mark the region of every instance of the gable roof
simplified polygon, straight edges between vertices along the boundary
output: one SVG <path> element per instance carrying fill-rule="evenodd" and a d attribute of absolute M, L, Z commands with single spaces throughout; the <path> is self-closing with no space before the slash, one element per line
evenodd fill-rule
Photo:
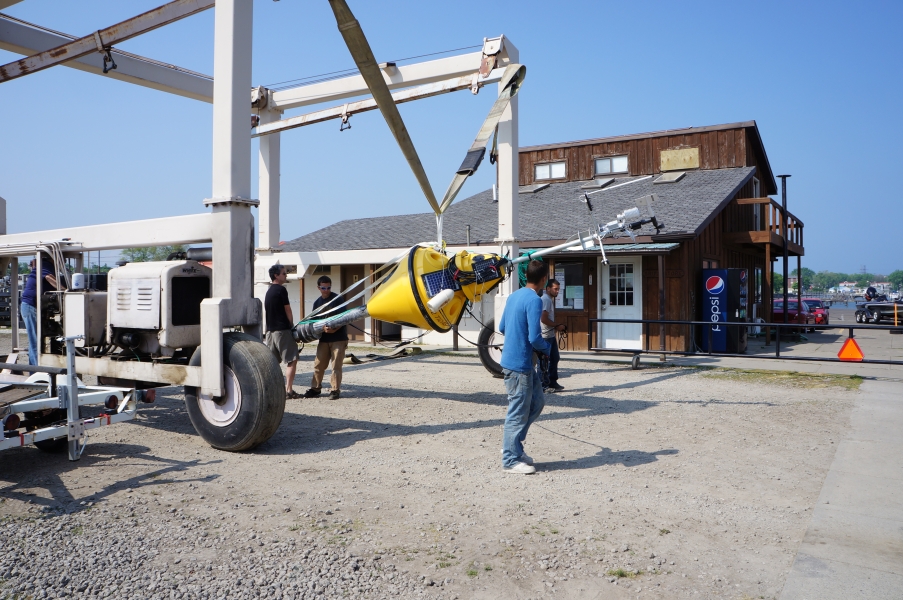
<path fill-rule="evenodd" d="M 518 193 L 521 245 L 565 240 L 591 226 L 613 220 L 617 214 L 635 206 L 638 198 L 656 193 L 658 200 L 653 206 L 659 221 L 664 224 L 661 234 L 653 237 L 655 241 L 696 237 L 755 173 L 754 166 L 729 169 L 689 171 L 678 183 L 653 184 L 655 177 L 625 177 L 594 193 L 588 189 L 593 210 L 590 214 L 582 200 L 585 190 L 580 189 L 585 181 L 554 183 L 535 193 Z M 407 247 L 436 238 L 435 216 L 431 213 L 414 214 L 344 220 L 280 245 L 280 251 L 307 252 Z M 498 203 L 493 201 L 491 191 L 487 190 L 453 204 L 444 214 L 443 231 L 448 245 L 466 244 L 466 226 L 470 225 L 471 245 L 491 245 L 498 234 Z M 648 235 L 651 229 L 644 228 L 640 235 Z"/>

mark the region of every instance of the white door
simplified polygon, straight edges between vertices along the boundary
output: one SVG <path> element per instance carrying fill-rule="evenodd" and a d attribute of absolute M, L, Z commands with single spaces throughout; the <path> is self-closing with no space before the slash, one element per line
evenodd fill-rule
<path fill-rule="evenodd" d="M 601 319 L 642 319 L 642 257 L 635 258 L 613 258 L 608 266 L 599 264 L 601 291 L 599 298 L 598 314 Z M 615 349 L 642 349 L 642 325 L 638 323 L 600 323 L 597 333 L 600 348 Z"/>

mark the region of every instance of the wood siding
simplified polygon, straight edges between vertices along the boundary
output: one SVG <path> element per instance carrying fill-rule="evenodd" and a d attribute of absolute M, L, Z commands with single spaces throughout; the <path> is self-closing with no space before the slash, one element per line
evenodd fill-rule
<path fill-rule="evenodd" d="M 627 155 L 629 174 L 633 176 L 656 174 L 660 172 L 660 151 L 682 148 L 699 148 L 700 169 L 706 170 L 750 166 L 757 166 L 759 160 L 764 160 L 764 156 L 759 156 L 748 139 L 748 131 L 744 128 L 688 134 L 682 134 L 577 146 L 521 152 L 519 158 L 519 173 L 520 185 L 534 184 L 534 164 L 564 160 L 567 165 L 566 178 L 550 181 L 576 181 L 589 180 L 594 177 L 594 158 L 610 156 Z M 763 193 L 767 187 L 763 181 Z"/>
<path fill-rule="evenodd" d="M 753 184 L 749 181 L 732 200 L 703 230 L 696 238 L 681 243 L 680 247 L 666 256 L 664 261 L 665 281 L 665 320 L 700 320 L 701 316 L 698 300 L 702 277 L 703 260 L 717 261 L 720 268 L 744 268 L 748 270 L 750 285 L 750 303 L 754 301 L 755 287 L 755 268 L 762 269 L 762 300 L 758 315 L 768 319 L 762 312 L 772 303 L 771 292 L 764 280 L 766 265 L 764 247 L 737 246 L 726 243 L 724 233 L 754 230 L 754 212 L 750 205 L 739 205 L 737 199 L 753 197 Z M 659 319 L 659 277 L 657 256 L 646 256 L 643 261 L 643 319 Z M 666 326 L 666 350 L 691 351 L 694 340 L 688 326 Z M 644 347 L 654 350 L 660 347 L 659 329 L 650 325 L 647 341 L 644 337 Z"/>

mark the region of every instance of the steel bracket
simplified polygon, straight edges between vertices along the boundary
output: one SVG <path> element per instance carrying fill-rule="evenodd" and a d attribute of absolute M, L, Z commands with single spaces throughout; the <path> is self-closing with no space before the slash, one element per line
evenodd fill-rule
<path fill-rule="evenodd" d="M 85 423 L 84 419 L 78 419 L 80 420 L 68 423 L 68 441 L 84 441 L 86 436 Z"/>

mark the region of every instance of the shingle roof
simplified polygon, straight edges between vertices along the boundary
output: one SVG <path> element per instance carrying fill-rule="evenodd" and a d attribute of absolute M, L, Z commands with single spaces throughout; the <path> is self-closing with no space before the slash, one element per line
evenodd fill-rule
<path fill-rule="evenodd" d="M 653 206 L 659 221 L 665 225 L 660 234 L 665 237 L 683 234 L 694 235 L 699 233 L 753 175 L 755 167 L 691 171 L 678 183 L 653 184 L 654 178 L 630 177 L 618 180 L 608 187 L 589 196 L 594 209 L 591 214 L 582 201 L 584 181 L 555 183 L 537 193 L 519 193 L 520 213 L 520 238 L 523 244 L 568 239 L 580 230 L 585 231 L 592 225 L 613 220 L 616 214 L 634 206 L 637 198 L 656 193 L 658 200 Z M 414 214 L 344 220 L 285 243 L 280 250 L 305 252 L 406 247 L 436 238 L 435 218 L 432 213 Z M 448 245 L 463 245 L 466 241 L 466 224 L 471 226 L 471 245 L 490 244 L 498 234 L 498 204 L 492 200 L 492 191 L 488 190 L 455 203 L 446 211 L 443 221 L 443 231 Z"/>

